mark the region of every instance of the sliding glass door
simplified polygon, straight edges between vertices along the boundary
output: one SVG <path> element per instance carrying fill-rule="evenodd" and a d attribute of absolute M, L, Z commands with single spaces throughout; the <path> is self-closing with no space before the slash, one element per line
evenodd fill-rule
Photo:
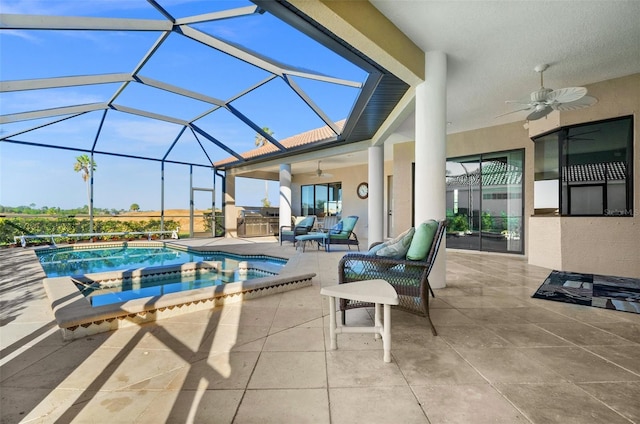
<path fill-rule="evenodd" d="M 480 250 L 480 222 L 479 218 L 480 204 L 480 156 L 471 156 L 458 159 L 448 160 L 446 164 L 446 172 L 447 190 L 446 195 L 447 217 L 449 224 L 447 228 L 448 236 L 451 240 L 447 239 L 447 247 L 475 250 Z"/>
<path fill-rule="evenodd" d="M 448 225 L 447 232 L 447 247 L 452 248 L 500 252 L 523 253 L 523 188 L 523 170 L 524 152 L 520 150 L 491 153 L 447 160 L 446 169 L 446 201 Z"/>

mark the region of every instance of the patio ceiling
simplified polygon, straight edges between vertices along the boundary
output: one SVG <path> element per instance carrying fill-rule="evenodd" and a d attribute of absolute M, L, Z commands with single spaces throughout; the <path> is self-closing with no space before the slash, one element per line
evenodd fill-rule
<path fill-rule="evenodd" d="M 2 43 L 2 80 L 0 84 L 0 141 L 4 142 L 210 167 L 212 163 L 231 156 L 245 166 L 256 160 L 240 154 L 255 147 L 257 134 L 277 148 L 265 156 L 274 159 L 292 154 L 279 140 L 322 126 L 329 127 L 332 136 L 323 140 L 323 145 L 345 145 L 371 138 L 410 86 L 284 1 L 175 2 L 168 0 L 132 0 L 115 9 L 112 2 L 91 2 L 91 6 L 75 1 L 56 1 L 47 14 L 2 13 L 0 20 Z M 318 146 L 305 145 L 296 147 L 296 153 Z M 4 2 L 3 12 L 12 12 L 11 2 Z M 138 141 L 151 139 L 151 147 L 144 148 Z M 346 118 L 343 126 L 335 123 Z M 23 53 L 17 61 L 16 51 Z"/>

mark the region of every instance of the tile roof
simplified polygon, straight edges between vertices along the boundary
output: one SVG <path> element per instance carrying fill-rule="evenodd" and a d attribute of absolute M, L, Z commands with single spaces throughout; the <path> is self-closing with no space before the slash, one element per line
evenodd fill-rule
<path fill-rule="evenodd" d="M 335 137 L 335 134 L 329 126 L 324 126 L 295 135 L 279 141 L 281 145 L 288 149 L 311 144 L 318 142 L 327 140 Z M 244 159 L 254 159 L 269 154 L 280 151 L 277 147 L 268 142 L 264 145 L 240 154 Z M 212 164 L 217 167 L 239 162 L 237 158 L 231 156 Z M 342 120 L 335 123 L 338 129 L 342 130 L 347 120 Z"/>
<path fill-rule="evenodd" d="M 563 168 L 563 181 L 570 182 L 598 182 L 606 180 L 610 181 L 617 180 L 624 180 L 626 177 L 626 162 L 603 162 L 601 163 L 595 163 L 571 165 Z M 497 162 L 483 163 L 482 168 L 482 184 L 485 186 L 497 185 L 520 184 L 522 177 L 522 169 L 498 161 Z M 446 185 L 449 187 L 463 187 L 480 184 L 480 170 L 474 170 L 467 175 L 463 174 L 446 177 Z"/>
<path fill-rule="evenodd" d="M 626 177 L 626 162 L 616 161 L 618 162 L 606 162 L 585 164 L 571 165 L 563 168 L 563 180 L 569 182 L 591 182 L 604 181 L 606 175 L 606 180 L 624 180 Z"/>
<path fill-rule="evenodd" d="M 522 180 L 522 169 L 518 167 L 499 161 L 485 162 L 482 165 L 482 182 L 483 186 L 496 185 L 520 184 Z M 471 172 L 467 175 L 464 174 L 446 177 L 446 185 L 450 187 L 476 185 L 480 185 L 480 168 Z"/>

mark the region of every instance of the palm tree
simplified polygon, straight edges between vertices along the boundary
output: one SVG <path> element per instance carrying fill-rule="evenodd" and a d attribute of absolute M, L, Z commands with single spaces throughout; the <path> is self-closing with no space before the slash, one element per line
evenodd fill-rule
<path fill-rule="evenodd" d="M 256 147 L 260 147 L 267 144 L 269 142 L 268 139 L 261 134 L 257 132 L 255 139 L 255 145 Z M 267 127 L 262 127 L 262 131 L 271 136 L 275 133 Z"/>
<path fill-rule="evenodd" d="M 258 132 L 255 137 L 255 146 L 260 147 L 265 145 L 269 142 L 268 139 Z M 264 207 L 269 207 L 270 203 L 268 199 L 268 182 L 269 181 L 265 180 L 265 197 L 262 201 Z M 270 136 L 275 133 L 267 127 L 262 127 L 262 131 Z"/>
<path fill-rule="evenodd" d="M 90 187 L 89 182 L 91 174 L 97 170 L 97 164 L 88 155 L 84 154 L 77 157 L 74 166 L 74 172 L 81 172 L 81 175 L 86 184 L 87 188 L 88 203 L 89 211 L 89 215 L 92 216 L 92 209 L 90 191 Z"/>

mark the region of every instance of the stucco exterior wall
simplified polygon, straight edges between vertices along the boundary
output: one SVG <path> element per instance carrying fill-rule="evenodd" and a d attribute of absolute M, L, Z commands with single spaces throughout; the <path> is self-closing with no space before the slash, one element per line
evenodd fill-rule
<path fill-rule="evenodd" d="M 562 262 L 563 268 L 570 271 L 634 277 L 640 278 L 640 146 L 638 140 L 640 128 L 640 73 L 625 77 L 611 80 L 587 86 L 590 95 L 598 98 L 598 103 L 591 107 L 580 111 L 566 112 L 561 114 L 560 121 L 562 126 L 630 115 L 634 116 L 634 209 L 631 217 L 594 217 L 590 218 L 572 217 L 563 218 L 562 229 Z"/>
<path fill-rule="evenodd" d="M 590 95 L 598 98 L 598 103 L 590 108 L 569 112 L 555 113 L 547 119 L 532 122 L 525 125 L 524 121 L 447 135 L 447 158 L 523 148 L 525 152 L 524 198 L 525 254 L 531 264 L 568 271 L 640 277 L 640 146 L 638 142 L 640 127 L 640 73 L 587 86 Z M 614 118 L 629 115 L 634 115 L 634 208 L 632 217 L 534 217 L 533 198 L 534 168 L 534 143 L 530 140 L 530 135 L 546 132 L 562 126 Z M 414 160 L 414 142 L 394 145 L 394 161 L 393 166 L 395 202 L 394 225 L 398 228 L 408 228 L 411 218 L 411 164 Z"/>
<path fill-rule="evenodd" d="M 528 237 L 528 262 L 540 266 L 556 270 L 563 270 L 562 263 L 562 240 L 561 217 L 547 216 L 545 217 L 525 217 L 525 221 L 529 223 L 528 229 L 533 234 Z"/>
<path fill-rule="evenodd" d="M 411 211 L 413 210 L 412 197 L 412 163 L 414 162 L 415 154 L 414 141 L 407 143 L 401 143 L 394 145 L 393 153 L 394 157 L 393 166 L 393 182 L 394 208 L 392 217 L 394 230 L 394 237 L 411 227 Z M 416 184 L 416 190 L 419 190 L 419 184 Z"/>

